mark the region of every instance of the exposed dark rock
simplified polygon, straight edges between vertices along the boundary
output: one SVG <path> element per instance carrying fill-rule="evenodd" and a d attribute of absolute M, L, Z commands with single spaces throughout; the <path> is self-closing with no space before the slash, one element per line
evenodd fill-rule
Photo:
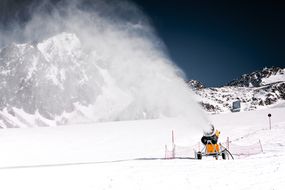
<path fill-rule="evenodd" d="M 205 88 L 205 86 L 200 82 L 196 80 L 189 80 L 187 83 L 189 86 L 190 87 L 195 90 L 200 90 Z"/>
<path fill-rule="evenodd" d="M 227 84 L 226 85 L 226 86 L 230 86 L 247 87 L 258 87 L 262 86 L 262 80 L 263 78 L 267 78 L 273 75 L 280 74 L 284 74 L 284 70 L 282 68 L 278 67 L 272 67 L 270 68 L 265 68 L 261 71 L 256 71 L 249 74 L 245 74 L 241 76 L 241 78 L 234 80 Z"/>
<path fill-rule="evenodd" d="M 200 103 L 201 105 L 206 111 L 211 112 L 216 112 L 221 110 L 217 107 L 208 103 L 204 103 L 202 102 Z"/>
<path fill-rule="evenodd" d="M 200 87 L 196 81 L 190 83 L 196 88 L 192 88 L 197 95 L 201 97 L 201 101 L 200 103 L 205 110 L 209 112 L 220 112 L 227 111 L 231 110 L 232 104 L 235 101 L 240 100 L 242 104 L 242 110 L 253 110 L 263 106 L 269 106 L 275 104 L 280 99 L 285 101 L 285 83 L 283 75 L 285 70 L 278 67 L 274 67 L 270 68 L 266 68 L 261 71 L 257 71 L 247 75 L 244 75 L 238 80 L 233 81 L 226 86 L 218 88 L 210 88 Z M 215 106 L 210 103 L 208 102 L 214 102 Z M 275 75 L 279 75 L 276 78 Z"/>

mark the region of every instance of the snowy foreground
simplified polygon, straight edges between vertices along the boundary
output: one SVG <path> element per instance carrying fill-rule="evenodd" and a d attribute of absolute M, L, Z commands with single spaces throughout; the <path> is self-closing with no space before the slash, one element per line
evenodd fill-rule
<path fill-rule="evenodd" d="M 260 139 L 263 147 L 264 153 L 233 160 L 215 160 L 210 158 L 201 160 L 185 159 L 163 160 L 164 156 L 164 145 L 171 145 L 171 131 L 174 130 L 176 143 L 185 146 L 190 146 L 199 142 L 201 135 L 201 129 L 189 126 L 187 121 L 180 118 L 168 119 L 90 124 L 74 126 L 38 128 L 6 129 L 0 130 L 0 189 L 8 190 L 13 189 L 45 190 L 58 189 L 64 190 L 125 189 L 220 189 L 285 189 L 285 107 L 282 106 L 256 111 L 215 115 L 209 116 L 217 128 L 221 130 L 221 142 L 225 141 L 227 135 L 236 144 L 245 145 L 254 143 Z M 272 113 L 272 129 L 269 130 L 267 113 Z"/>

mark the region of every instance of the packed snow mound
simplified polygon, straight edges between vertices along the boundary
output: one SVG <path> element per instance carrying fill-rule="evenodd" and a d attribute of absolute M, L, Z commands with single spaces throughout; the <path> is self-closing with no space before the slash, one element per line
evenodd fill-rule
<path fill-rule="evenodd" d="M 166 59 L 153 54 L 151 58 L 140 46 L 134 51 L 135 43 L 123 41 L 124 52 L 119 50 L 110 54 L 110 47 L 99 47 L 92 49 L 86 49 L 76 34 L 63 32 L 37 43 L 13 44 L 1 50 L 0 55 L 0 96 L 0 113 L 1 127 L 38 126 L 46 126 L 62 124 L 83 122 L 143 119 L 189 115 L 202 115 L 197 104 L 193 99 L 191 93 L 183 81 L 177 74 L 177 69 Z M 144 48 L 152 47 L 151 43 L 142 42 Z"/>
<path fill-rule="evenodd" d="M 232 108 L 232 103 L 237 100 L 241 101 L 241 111 L 246 111 L 250 110 L 261 109 L 267 106 L 274 106 L 283 105 L 285 101 L 285 70 L 278 67 L 274 67 L 270 68 L 265 68 L 261 71 L 257 71 L 250 74 L 245 74 L 239 79 L 231 82 L 227 85 L 222 87 L 216 88 L 205 88 L 202 84 L 197 81 L 192 80 L 187 83 L 190 88 L 194 90 L 197 95 L 197 98 L 206 111 L 214 113 L 225 112 L 229 112 Z"/>

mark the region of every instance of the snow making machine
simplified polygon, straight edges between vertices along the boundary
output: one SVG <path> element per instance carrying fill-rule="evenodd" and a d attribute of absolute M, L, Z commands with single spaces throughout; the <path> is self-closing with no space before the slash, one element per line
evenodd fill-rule
<path fill-rule="evenodd" d="M 230 152 L 223 146 L 220 144 L 213 144 L 210 142 L 208 142 L 203 148 L 201 151 L 196 152 L 195 157 L 196 159 L 200 160 L 204 157 L 214 157 L 217 161 L 220 158 L 224 159 L 222 160 L 230 159 L 234 159 L 234 158 Z"/>
<path fill-rule="evenodd" d="M 204 146 L 201 151 L 195 152 L 195 158 L 201 160 L 203 156 L 204 157 L 213 157 L 218 160 L 220 156 L 223 160 L 228 159 L 234 159 L 231 153 L 220 143 L 218 145 L 218 138 L 220 134 L 220 131 L 216 130 L 215 129 L 213 125 L 211 125 L 211 128 L 209 132 L 204 132 L 204 134 L 202 138 L 201 137 L 201 141 L 204 145 Z"/>

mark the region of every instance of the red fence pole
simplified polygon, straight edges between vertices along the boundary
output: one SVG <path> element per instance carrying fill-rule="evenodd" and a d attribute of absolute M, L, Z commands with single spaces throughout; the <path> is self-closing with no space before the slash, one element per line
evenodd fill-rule
<path fill-rule="evenodd" d="M 167 145 L 165 145 L 165 159 L 167 159 Z"/>
<path fill-rule="evenodd" d="M 175 158 L 175 143 L 174 132 L 172 129 L 172 158 Z"/>
<path fill-rule="evenodd" d="M 227 137 L 227 150 L 229 150 L 229 137 Z"/>
<path fill-rule="evenodd" d="M 198 142 L 198 151 L 202 150 L 201 149 L 200 142 Z"/>

